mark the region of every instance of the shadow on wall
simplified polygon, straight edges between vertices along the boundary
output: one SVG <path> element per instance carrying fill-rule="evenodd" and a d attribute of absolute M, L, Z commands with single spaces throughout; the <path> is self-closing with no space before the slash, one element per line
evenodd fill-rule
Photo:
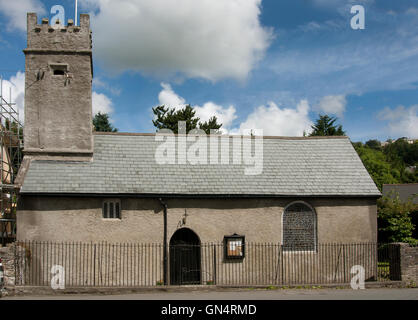
<path fill-rule="evenodd" d="M 323 206 L 332 207 L 345 206 L 376 205 L 375 199 L 341 198 L 298 198 L 294 197 L 284 198 L 203 198 L 171 198 L 168 196 L 164 198 L 168 205 L 168 209 L 183 208 L 203 208 L 224 210 L 235 209 L 244 209 L 274 207 L 285 207 L 292 202 L 302 200 L 308 203 L 314 208 Z M 18 205 L 18 210 L 36 211 L 79 210 L 98 209 L 102 208 L 103 201 L 106 197 L 89 196 L 81 197 L 71 197 L 51 196 L 45 195 L 39 196 L 33 195 L 25 195 L 20 198 Z M 162 206 L 157 198 L 150 198 L 132 197 L 116 194 L 111 198 L 120 198 L 122 203 L 122 210 L 153 210 L 155 214 L 162 212 Z"/>

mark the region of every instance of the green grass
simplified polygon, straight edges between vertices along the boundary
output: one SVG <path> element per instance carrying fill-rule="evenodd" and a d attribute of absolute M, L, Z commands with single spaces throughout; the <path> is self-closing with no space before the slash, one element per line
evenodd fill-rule
<path fill-rule="evenodd" d="M 390 278 L 390 269 L 389 262 L 378 262 L 378 279 L 385 279 L 389 280 Z"/>

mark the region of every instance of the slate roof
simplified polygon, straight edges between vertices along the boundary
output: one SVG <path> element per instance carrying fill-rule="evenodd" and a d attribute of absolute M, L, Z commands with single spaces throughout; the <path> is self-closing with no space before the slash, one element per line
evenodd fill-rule
<path fill-rule="evenodd" d="M 209 195 L 232 196 L 236 195 L 289 196 L 380 196 L 379 192 L 351 144 L 349 138 L 263 138 L 263 169 L 260 175 L 244 175 L 244 169 L 250 165 L 232 163 L 232 157 L 229 165 L 219 164 L 193 165 L 189 163 L 162 165 L 157 164 L 155 158 L 156 147 L 163 142 L 155 142 L 155 135 L 94 134 L 94 158 L 92 162 L 72 162 L 32 160 L 21 189 L 21 193 L 123 194 L 200 195 Z"/>

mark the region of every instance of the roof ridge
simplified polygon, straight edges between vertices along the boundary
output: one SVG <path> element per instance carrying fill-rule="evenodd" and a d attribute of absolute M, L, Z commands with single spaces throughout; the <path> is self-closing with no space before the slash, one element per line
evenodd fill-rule
<path fill-rule="evenodd" d="M 271 139 L 294 140 L 303 140 L 326 139 L 349 139 L 349 137 L 347 136 L 310 136 L 306 137 L 290 136 L 263 136 L 263 139 Z M 99 135 L 122 136 L 154 136 L 157 134 L 155 133 L 141 133 L 121 132 L 93 132 L 93 135 Z M 249 138 L 253 136 L 241 135 L 221 135 L 219 136 L 232 138 L 235 137 L 242 137 Z M 187 136 L 184 134 L 172 134 L 175 136 Z M 165 133 L 161 133 L 162 136 Z M 196 136 L 198 136 L 197 133 Z"/>

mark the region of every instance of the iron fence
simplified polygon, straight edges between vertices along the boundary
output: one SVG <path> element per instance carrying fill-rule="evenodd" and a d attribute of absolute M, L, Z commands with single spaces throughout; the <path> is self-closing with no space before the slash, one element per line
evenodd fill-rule
<path fill-rule="evenodd" d="M 309 246 L 304 250 L 299 246 L 294 248 L 272 243 L 245 243 L 242 249 L 244 254 L 240 257 L 229 258 L 225 254 L 224 243 L 208 243 L 197 245 L 175 245 L 167 246 L 168 254 L 168 275 L 164 278 L 164 245 L 157 243 L 150 244 L 128 243 L 102 243 L 18 241 L 16 245 L 16 285 L 50 286 L 54 275 L 51 271 L 53 266 L 61 266 L 66 287 L 134 287 L 168 285 L 224 285 L 228 286 L 245 285 L 307 285 L 337 283 L 350 283 L 352 276 L 352 266 L 359 265 L 363 267 L 366 281 L 375 281 L 398 280 L 400 275 L 399 255 L 391 245 L 382 246 L 375 243 L 360 243 L 340 244 L 336 243 L 318 244 L 313 248 Z"/>

